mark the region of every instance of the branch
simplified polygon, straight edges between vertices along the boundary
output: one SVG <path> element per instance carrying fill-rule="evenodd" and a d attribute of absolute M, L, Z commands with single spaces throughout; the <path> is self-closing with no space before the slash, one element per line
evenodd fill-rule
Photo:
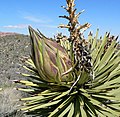
<path fill-rule="evenodd" d="M 64 18 L 70 20 L 69 16 L 63 15 L 65 16 L 59 16 L 59 18 Z"/>
<path fill-rule="evenodd" d="M 78 26 L 77 29 L 78 30 L 84 29 L 84 30 L 88 29 L 91 25 L 92 24 L 87 23 L 86 24 Z"/>
<path fill-rule="evenodd" d="M 81 11 L 77 14 L 74 16 L 78 19 L 80 15 L 81 14 L 86 10 L 83 10 Z"/>
<path fill-rule="evenodd" d="M 58 26 L 60 27 L 58 28 L 70 28 L 72 26 L 62 24 Z"/>

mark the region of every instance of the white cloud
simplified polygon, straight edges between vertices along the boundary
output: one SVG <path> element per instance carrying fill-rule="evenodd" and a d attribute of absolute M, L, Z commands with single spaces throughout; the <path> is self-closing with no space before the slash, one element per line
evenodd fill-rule
<path fill-rule="evenodd" d="M 31 16 L 26 16 L 23 18 L 33 22 L 38 23 L 46 23 L 46 21 L 45 20 L 41 20 L 38 18 Z"/>
<path fill-rule="evenodd" d="M 40 27 L 49 28 L 56 28 L 58 27 L 54 25 L 44 24 L 43 25 L 39 25 Z"/>
<path fill-rule="evenodd" d="M 11 25 L 3 26 L 3 28 L 7 28 L 16 29 L 23 29 L 28 27 L 28 25 L 26 24 L 21 24 L 17 25 Z"/>

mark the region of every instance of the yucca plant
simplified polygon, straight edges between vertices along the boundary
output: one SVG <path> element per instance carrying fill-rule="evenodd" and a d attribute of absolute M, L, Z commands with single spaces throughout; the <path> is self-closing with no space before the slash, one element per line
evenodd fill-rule
<path fill-rule="evenodd" d="M 26 59 L 26 63 L 29 64 L 23 67 L 32 73 L 28 74 L 20 73 L 24 76 L 28 77 L 27 80 L 23 80 L 15 81 L 16 83 L 20 83 L 26 86 L 26 88 L 18 88 L 18 90 L 24 91 L 28 92 L 31 96 L 20 100 L 24 101 L 24 106 L 20 109 L 29 114 L 33 114 L 34 116 L 49 117 L 120 117 L 120 97 L 119 99 L 120 93 L 120 50 L 117 50 L 117 45 L 118 45 L 116 36 L 111 38 L 109 33 L 106 33 L 103 38 L 98 39 L 98 29 L 95 38 L 90 31 L 89 37 L 85 40 L 83 36 L 83 32 L 91 25 L 87 23 L 83 25 L 79 25 L 78 18 L 81 12 L 75 15 L 76 9 L 74 9 L 75 3 L 74 5 L 74 0 L 66 0 L 68 6 L 63 8 L 69 13 L 69 16 L 60 16 L 60 17 L 68 19 L 69 21 L 68 25 L 60 25 L 61 28 L 68 28 L 70 34 L 69 38 L 60 38 L 60 41 L 51 40 L 44 36 L 40 31 L 36 31 L 31 27 L 29 26 L 30 37 L 31 41 L 31 50 L 32 50 L 30 58 Z"/>

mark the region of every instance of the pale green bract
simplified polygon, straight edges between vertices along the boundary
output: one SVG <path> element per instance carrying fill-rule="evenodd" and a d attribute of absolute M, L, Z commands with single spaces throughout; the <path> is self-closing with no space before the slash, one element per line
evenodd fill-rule
<path fill-rule="evenodd" d="M 67 53 L 63 47 L 54 41 L 51 40 L 46 38 L 43 34 L 37 32 L 33 29 L 30 26 L 29 29 L 31 41 L 32 49 L 32 56 L 31 54 L 32 61 L 34 65 L 37 70 L 41 80 L 48 82 L 60 83 L 61 85 L 61 82 L 64 82 L 71 78 L 67 78 L 65 77 L 70 77 L 70 75 L 68 76 L 67 74 L 66 76 L 62 75 L 62 74 L 72 67 L 72 63 Z"/>

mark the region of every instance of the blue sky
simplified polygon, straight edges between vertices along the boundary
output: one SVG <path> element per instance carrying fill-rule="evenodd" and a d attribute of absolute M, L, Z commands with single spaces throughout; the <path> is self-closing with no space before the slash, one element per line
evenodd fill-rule
<path fill-rule="evenodd" d="M 0 3 L 0 31 L 9 32 L 16 32 L 26 34 L 28 34 L 28 28 L 27 30 L 28 25 L 30 25 L 35 28 L 37 28 L 47 36 L 50 37 L 54 37 L 52 36 L 59 32 L 63 32 L 64 34 L 68 34 L 67 30 L 65 29 L 61 29 L 57 28 L 58 25 L 62 23 L 66 23 L 68 22 L 64 19 L 59 18 L 60 15 L 65 15 L 66 11 L 60 7 L 63 5 L 64 7 L 66 4 L 65 0 L 1 0 Z M 103 35 L 106 31 L 110 31 L 112 35 L 120 35 L 120 0 L 76 0 L 76 4 L 77 12 L 81 11 L 81 10 L 85 9 L 85 12 L 80 16 L 79 20 L 81 24 L 83 24 L 87 22 L 93 25 L 91 27 L 86 33 L 87 35 L 88 31 L 93 31 L 95 34 L 96 29 L 99 28 L 100 30 L 100 35 Z"/>

